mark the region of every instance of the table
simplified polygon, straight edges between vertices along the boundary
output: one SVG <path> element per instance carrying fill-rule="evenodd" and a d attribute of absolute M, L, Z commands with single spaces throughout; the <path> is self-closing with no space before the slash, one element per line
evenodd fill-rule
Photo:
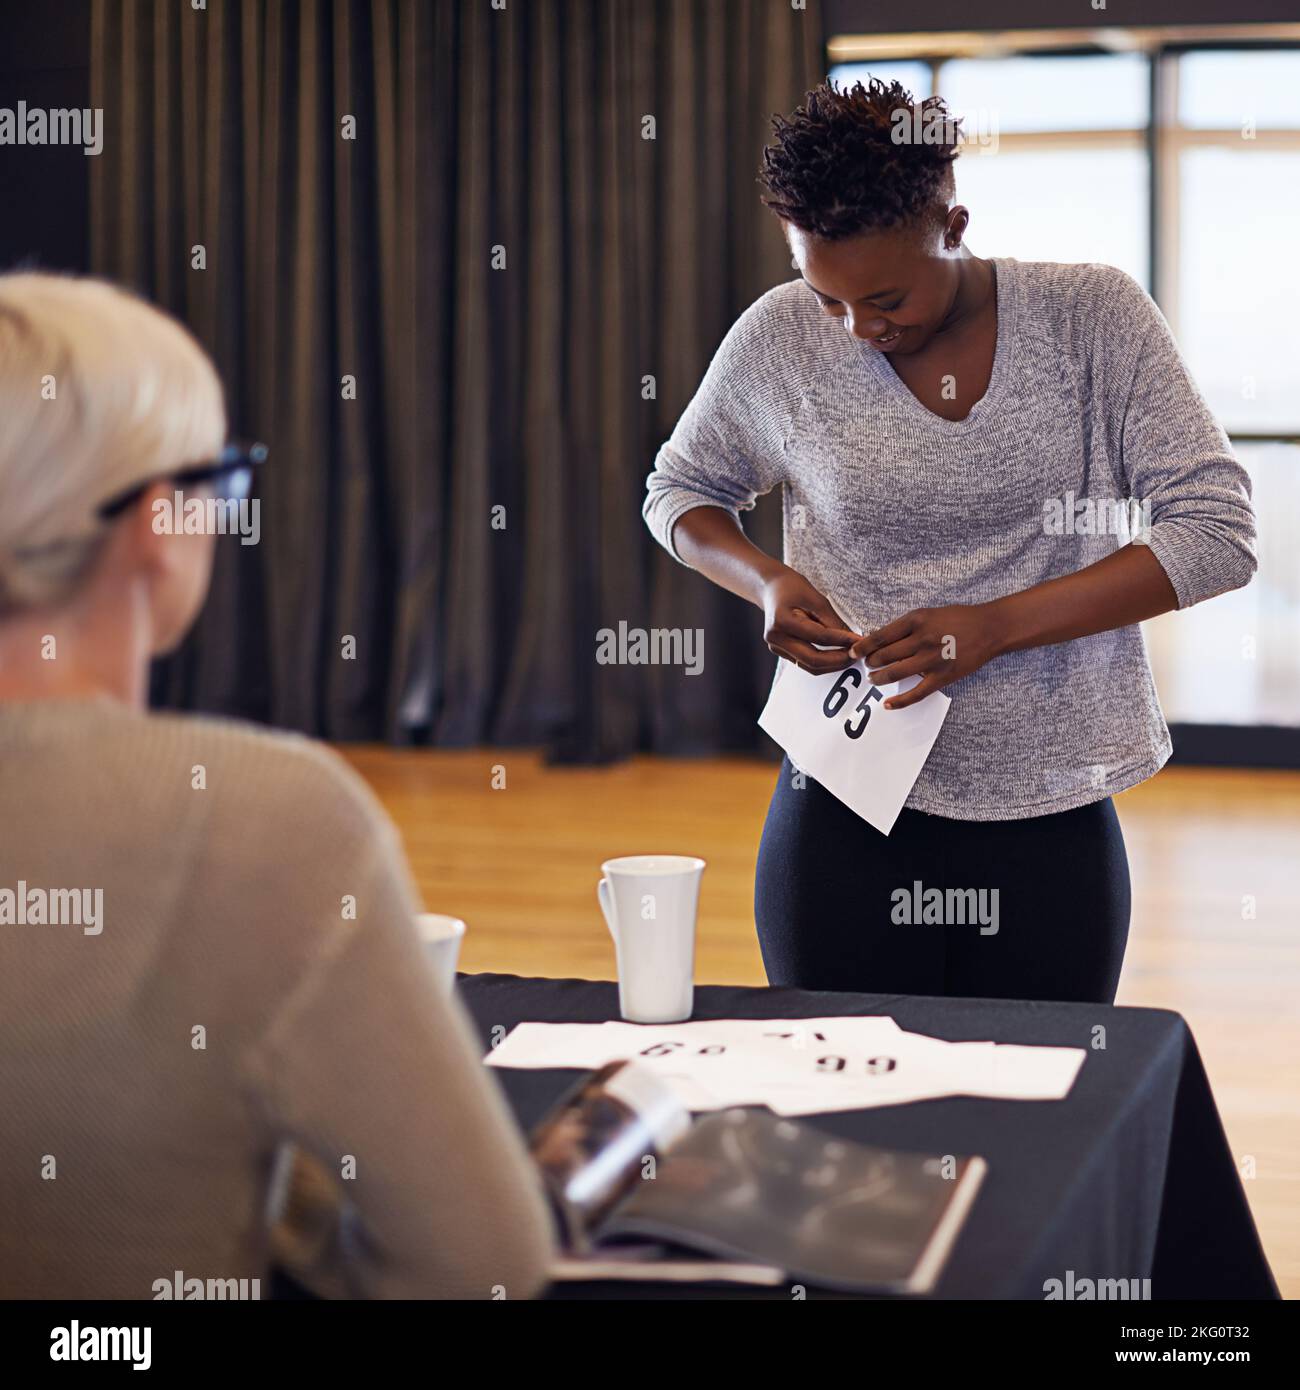
<path fill-rule="evenodd" d="M 1077 1004 L 887 996 L 705 985 L 696 989 L 694 1018 L 785 1018 L 888 1013 L 905 1029 L 955 1041 L 968 1039 L 1084 1047 L 1089 1053 L 1069 1097 L 1056 1103 L 956 1098 L 806 1118 L 829 1134 L 874 1145 L 927 1152 L 983 1155 L 990 1169 L 933 1297 L 953 1299 L 1042 1299 L 1048 1279 L 1150 1279 L 1153 1299 L 1276 1299 L 1279 1295 L 1257 1234 L 1193 1037 L 1181 1016 L 1164 1010 Z M 488 1047 L 521 1021 L 596 1022 L 618 1018 L 616 985 L 611 982 L 483 974 L 458 976 L 459 990 Z M 570 1070 L 492 1069 L 524 1129 L 530 1129 L 580 1074 Z M 707 1287 L 591 1283 L 557 1288 L 563 1296 L 700 1297 Z"/>

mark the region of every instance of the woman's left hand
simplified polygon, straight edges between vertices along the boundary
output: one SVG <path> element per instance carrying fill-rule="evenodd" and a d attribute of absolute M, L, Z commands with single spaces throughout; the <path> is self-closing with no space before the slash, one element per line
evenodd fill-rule
<path fill-rule="evenodd" d="M 977 670 L 1004 650 L 1002 624 L 994 603 L 970 605 L 953 605 L 913 610 L 874 631 L 864 634 L 851 648 L 853 659 L 865 658 L 872 683 L 882 685 L 920 674 L 923 678 L 914 687 L 885 701 L 885 708 L 896 709 L 913 705 L 932 693 Z"/>

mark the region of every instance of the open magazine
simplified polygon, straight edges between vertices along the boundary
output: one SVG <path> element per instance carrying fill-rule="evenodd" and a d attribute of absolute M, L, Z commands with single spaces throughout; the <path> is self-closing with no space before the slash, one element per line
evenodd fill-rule
<path fill-rule="evenodd" d="M 987 1168 L 981 1157 L 947 1158 L 867 1147 L 758 1108 L 720 1110 L 693 1120 L 658 1076 L 627 1062 L 614 1062 L 595 1072 L 563 1099 L 535 1130 L 530 1143 L 557 1212 L 566 1248 L 554 1278 L 717 1281 L 772 1285 L 796 1281 L 844 1292 L 923 1294 L 934 1287 Z"/>

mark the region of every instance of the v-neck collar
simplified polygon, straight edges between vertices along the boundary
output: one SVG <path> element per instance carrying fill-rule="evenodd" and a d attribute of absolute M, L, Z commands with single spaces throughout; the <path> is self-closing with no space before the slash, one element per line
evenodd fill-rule
<path fill-rule="evenodd" d="M 869 368 L 886 389 L 929 428 L 942 433 L 959 434 L 974 429 L 995 411 L 1011 372 L 1016 346 L 1016 323 L 1019 294 L 1018 263 L 1011 257 L 989 257 L 995 271 L 997 316 L 995 355 L 988 385 L 984 393 L 962 420 L 950 420 L 937 414 L 922 404 L 886 359 L 888 355 L 880 352 L 861 340 L 856 340 Z"/>

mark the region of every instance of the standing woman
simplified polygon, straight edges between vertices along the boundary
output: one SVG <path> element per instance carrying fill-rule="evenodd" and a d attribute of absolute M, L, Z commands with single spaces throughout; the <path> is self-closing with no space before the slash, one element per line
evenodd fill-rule
<path fill-rule="evenodd" d="M 733 325 L 650 474 L 644 517 L 676 559 L 763 609 L 769 649 L 812 673 L 838 671 L 864 655 L 875 684 L 922 677 L 885 707 L 903 708 L 946 688 L 953 702 L 930 756 L 887 837 L 784 761 L 766 822 L 756 870 L 756 925 L 770 982 L 813 989 L 1112 1002 L 1130 925 L 1130 884 L 1124 843 L 1111 796 L 1156 774 L 1172 751 L 1138 623 L 1247 584 L 1256 567 L 1249 479 L 1191 379 L 1158 308 L 1129 275 L 1109 266 L 976 257 L 963 242 L 971 214 L 954 199 L 956 143 L 899 143 L 897 112 L 918 110 L 902 86 L 875 81 L 842 93 L 825 83 L 789 118 L 777 117 L 763 164 L 764 201 L 779 218 L 800 277 L 763 295 Z M 746 539 L 738 515 L 775 486 L 785 488 L 784 563 Z M 898 905 L 933 889 L 988 906 L 982 920 L 915 922 Z M 910 127 L 931 137 L 945 104 L 934 96 Z M 1124 523 L 1134 503 L 1143 518 L 1131 535 Z"/>

